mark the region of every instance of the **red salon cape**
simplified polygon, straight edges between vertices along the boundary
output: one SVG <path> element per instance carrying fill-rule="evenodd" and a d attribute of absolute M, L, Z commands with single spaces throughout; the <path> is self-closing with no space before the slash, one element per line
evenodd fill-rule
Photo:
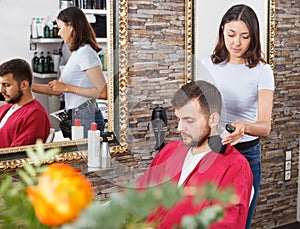
<path fill-rule="evenodd" d="M 214 182 L 218 189 L 226 188 L 230 186 L 234 188 L 236 194 L 239 198 L 238 203 L 225 209 L 226 211 L 222 220 L 213 224 L 210 229 L 222 229 L 245 228 L 252 186 L 252 173 L 249 165 L 245 157 L 241 154 L 233 147 L 228 145 L 224 154 L 218 154 L 212 151 L 206 154 L 200 161 L 195 168 L 187 178 L 183 184 L 184 187 L 193 186 L 195 185 L 199 187 L 209 182 Z M 185 157 L 189 148 L 183 145 L 181 141 L 168 143 L 157 155 L 152 162 L 149 168 L 137 181 L 137 187 L 142 189 L 152 184 L 160 184 L 170 178 L 173 182 L 178 183 Z M 186 215 L 195 215 L 213 203 L 206 201 L 202 202 L 197 205 L 193 204 L 192 196 L 185 196 L 183 199 L 170 209 L 166 210 L 161 207 L 157 209 L 155 213 L 148 217 L 147 221 L 161 220 L 157 228 L 162 229 L 171 229 L 176 225 L 180 225 L 181 219 Z"/>
<path fill-rule="evenodd" d="M 50 122 L 48 114 L 42 105 L 35 99 L 30 102 L 24 105 L 17 110 L 9 117 L 4 126 L 0 128 L 0 148 L 2 148 L 18 146 L 35 144 L 37 139 L 42 139 L 44 143 L 50 132 Z M 0 107 L 0 121 L 4 117 L 7 111 L 11 108 L 12 104 L 5 104 Z"/>

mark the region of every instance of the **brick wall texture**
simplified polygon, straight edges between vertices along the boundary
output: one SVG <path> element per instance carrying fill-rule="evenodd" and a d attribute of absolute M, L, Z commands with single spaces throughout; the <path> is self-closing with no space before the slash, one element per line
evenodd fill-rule
<path fill-rule="evenodd" d="M 143 161 L 146 166 L 155 154 L 154 145 L 155 141 L 153 133 L 148 127 L 151 120 L 151 112 L 154 107 L 160 106 L 166 109 L 168 117 L 168 131 L 166 141 L 177 139 L 176 123 L 170 101 L 174 93 L 184 82 L 184 51 L 185 29 L 185 5 L 184 0 L 149 0 L 145 1 L 137 0 L 128 0 L 129 15 L 129 89 L 128 93 L 129 109 L 129 148 L 134 157 Z M 300 115 L 292 112 L 287 115 L 284 114 L 284 108 L 288 107 L 293 111 L 299 111 L 300 103 L 300 17 L 300 0 L 276 0 L 275 37 L 275 48 L 274 71 L 276 88 L 274 102 L 272 131 L 269 137 L 262 139 L 262 153 L 263 175 L 260 194 L 253 222 L 253 228 L 272 228 L 276 226 L 296 221 L 298 176 L 299 137 L 300 133 L 299 122 Z M 283 181 L 284 173 L 284 153 L 287 149 L 292 151 L 292 177 L 290 181 Z"/>

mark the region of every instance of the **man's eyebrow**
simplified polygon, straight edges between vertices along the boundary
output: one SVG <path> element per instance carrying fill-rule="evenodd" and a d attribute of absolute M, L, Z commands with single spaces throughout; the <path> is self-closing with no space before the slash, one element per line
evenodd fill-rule
<path fill-rule="evenodd" d="M 179 119 L 181 119 L 181 120 L 194 119 L 196 119 L 194 117 L 190 116 L 185 116 Z M 177 118 L 179 118 L 178 116 Z"/>

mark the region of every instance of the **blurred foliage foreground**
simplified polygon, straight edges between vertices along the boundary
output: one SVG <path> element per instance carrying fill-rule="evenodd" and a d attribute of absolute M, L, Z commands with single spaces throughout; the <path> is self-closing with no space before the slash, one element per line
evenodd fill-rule
<path fill-rule="evenodd" d="M 93 201 L 93 194 L 92 185 L 90 181 L 76 170 L 67 164 L 59 163 L 55 163 L 48 165 L 44 162 L 51 160 L 61 150 L 55 149 L 44 151 L 42 142 L 38 141 L 36 144 L 36 150 L 28 150 L 27 155 L 30 159 L 32 163 L 24 164 L 23 168 L 18 170 L 18 174 L 21 178 L 19 182 L 14 181 L 12 177 L 7 174 L 2 174 L 0 179 L 0 229 L 7 229 L 17 228 L 28 229 L 58 228 L 63 229 L 130 229 L 155 228 L 155 225 L 151 225 L 145 221 L 146 217 L 152 213 L 158 205 L 169 209 L 185 195 L 186 189 L 177 188 L 175 184 L 168 182 L 160 187 L 151 187 L 144 191 L 138 191 L 132 188 L 128 188 L 121 193 L 112 193 L 108 202 Z M 179 228 L 186 229 L 203 229 L 208 228 L 212 223 L 222 219 L 225 211 L 223 207 L 234 203 L 236 198 L 231 188 L 222 191 L 218 191 L 213 184 L 207 184 L 200 189 L 196 188 L 188 190 L 189 194 L 193 193 L 195 204 L 204 199 L 215 201 L 220 203 L 207 208 L 196 215 L 184 217 Z"/>

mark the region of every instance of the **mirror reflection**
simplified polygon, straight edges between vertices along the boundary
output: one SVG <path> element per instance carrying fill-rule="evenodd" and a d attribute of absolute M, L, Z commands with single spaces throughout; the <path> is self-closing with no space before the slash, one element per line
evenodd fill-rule
<path fill-rule="evenodd" d="M 187 52 L 186 65 L 186 82 L 194 79 L 194 75 L 197 70 L 197 62 L 201 62 L 206 57 L 212 54 L 212 52 L 216 44 L 218 37 L 218 28 L 222 17 L 227 9 L 236 4 L 245 4 L 250 6 L 257 14 L 260 26 L 260 38 L 262 51 L 264 55 L 264 59 L 273 67 L 274 47 L 274 24 L 275 2 L 274 0 L 270 1 L 250 0 L 236 1 L 238 0 L 221 1 L 213 0 L 208 2 L 200 1 L 186 0 L 187 18 L 187 27 L 186 31 L 187 33 L 186 48 Z M 209 27 L 207 25 L 209 21 Z M 214 6 L 218 5 L 218 7 Z"/>
<path fill-rule="evenodd" d="M 88 9 L 83 10 L 89 20 L 93 21 L 97 15 L 106 16 L 106 38 L 97 37 L 97 41 L 107 54 L 103 63 L 103 56 L 99 56 L 105 68 L 104 74 L 107 84 L 107 99 L 97 99 L 97 103 L 104 110 L 103 115 L 107 122 L 105 126 L 105 130 L 110 132 L 114 131 L 116 134 L 116 140 L 121 144 L 113 148 L 112 152 L 122 153 L 127 151 L 127 127 L 123 127 L 127 120 L 127 114 L 121 111 L 126 110 L 126 100 L 120 99 L 126 92 L 126 84 L 122 83 L 127 81 L 127 71 L 126 67 L 127 51 L 127 32 L 127 1 L 117 2 L 119 1 L 107 0 L 106 9 Z M 58 38 L 54 39 L 44 39 L 40 38 L 34 39 L 30 38 L 31 34 L 31 23 L 33 18 L 47 18 L 55 19 L 60 10 L 59 1 L 44 1 L 43 4 L 36 0 L 23 2 L 14 4 L 16 0 L 4 2 L 0 1 L 0 12 L 3 11 L 0 15 L 0 20 L 1 28 L 7 28 L 6 34 L 1 37 L 1 54 L 0 59 L 1 63 L 16 57 L 24 58 L 30 64 L 35 52 L 40 52 L 40 49 L 46 50 L 53 50 L 53 47 L 57 48 L 62 47 L 62 39 Z M 86 145 L 87 139 L 77 140 L 70 140 L 60 136 L 63 138 L 48 140 L 51 142 L 44 145 L 47 148 L 61 147 L 66 154 L 59 155 L 66 160 L 70 160 L 79 159 L 85 156 Z M 61 103 L 57 103 L 57 100 L 62 99 L 55 96 L 39 97 L 42 104 L 46 104 L 46 108 L 50 115 L 52 128 L 59 132 L 57 119 L 54 117 L 61 108 Z M 10 167 L 5 158 L 20 158 L 28 146 L 20 146 L 0 149 L 1 167 Z M 38 83 L 46 79 L 50 74 L 43 74 L 37 73 Z M 114 117 L 115 113 L 123 113 L 117 123 Z M 117 66 L 113 59 L 118 59 L 120 52 L 122 55 L 119 59 L 120 61 Z M 13 17 L 13 14 L 19 15 L 13 21 L 9 16 Z M 11 16 L 3 12 L 12 12 Z M 13 24 L 7 25 L 10 20 Z M 12 161 L 13 165 L 18 162 Z M 119 20 L 123 23 L 119 25 Z M 62 70 L 58 68 L 58 73 Z"/>
<path fill-rule="evenodd" d="M 267 24 L 266 26 L 267 18 L 267 7 L 268 1 L 258 0 L 248 0 L 240 1 L 236 0 L 222 1 L 213 0 L 208 2 L 210 3 L 201 4 L 201 1 L 197 1 L 196 6 L 195 36 L 198 39 L 195 39 L 196 53 L 196 58 L 201 60 L 211 53 L 215 46 L 217 41 L 217 34 L 218 30 L 222 17 L 227 9 L 234 5 L 239 4 L 245 4 L 250 6 L 254 10 L 256 14 L 259 19 L 260 27 L 260 38 L 263 52 L 266 53 L 266 46 Z M 209 26 L 206 25 L 209 21 Z M 218 7 L 215 6 L 218 5 Z"/>

